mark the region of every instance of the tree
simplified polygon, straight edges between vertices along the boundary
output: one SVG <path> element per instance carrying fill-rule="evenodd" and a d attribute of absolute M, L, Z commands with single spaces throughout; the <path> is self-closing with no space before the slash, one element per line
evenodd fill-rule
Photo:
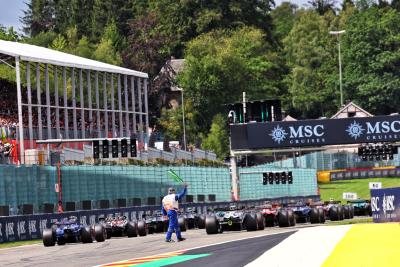
<path fill-rule="evenodd" d="M 328 12 L 331 11 L 331 12 L 335 12 L 335 8 L 336 0 L 311 0 L 307 2 L 309 3 L 307 4 L 311 5 L 311 8 L 315 10 L 318 14 L 323 15 Z"/>
<path fill-rule="evenodd" d="M 226 127 L 226 120 L 222 114 L 218 114 L 213 117 L 210 131 L 206 138 L 203 139 L 202 145 L 202 149 L 212 151 L 217 154 L 218 159 L 223 160 L 229 155 L 229 139 Z"/>
<path fill-rule="evenodd" d="M 290 72 L 286 79 L 293 107 L 301 112 L 301 116 L 306 118 L 323 116 L 334 113 L 340 105 L 339 100 L 339 94 L 337 78 L 337 51 L 336 47 L 337 41 L 328 34 L 333 20 L 330 13 L 321 17 L 317 12 L 310 10 L 306 10 L 298 13 L 298 19 L 287 37 L 283 41 L 285 47 L 286 59 Z"/>
<path fill-rule="evenodd" d="M 166 137 L 170 140 L 179 140 L 182 145 L 183 143 L 183 115 L 181 107 L 170 109 L 162 109 L 160 118 L 158 122 L 158 128 L 164 133 L 164 138 Z M 196 144 L 199 136 L 199 127 L 195 120 L 197 111 L 193 107 L 193 103 L 189 100 L 185 100 L 185 126 L 186 138 L 187 144 Z"/>
<path fill-rule="evenodd" d="M 13 27 L 9 27 L 7 30 L 3 25 L 0 24 L 0 40 L 11 41 L 16 41 L 20 40 L 20 37 L 17 32 L 14 31 Z"/>
<path fill-rule="evenodd" d="M 297 5 L 293 4 L 289 2 L 284 2 L 276 8 L 272 10 L 271 14 L 274 27 L 273 32 L 276 40 L 280 42 L 288 35 L 294 24 L 296 16 L 296 13 Z"/>
<path fill-rule="evenodd" d="M 350 97 L 359 103 L 362 107 L 376 115 L 397 112 L 400 101 L 400 44 L 398 40 L 400 40 L 400 13 L 396 10 L 389 8 L 381 9 L 375 6 L 367 9 L 362 12 L 356 12 L 349 17 L 347 21 L 346 33 L 343 37 L 343 61 L 347 63 L 344 66 L 344 88 L 349 93 Z"/>
<path fill-rule="evenodd" d="M 179 86 L 183 88 L 199 114 L 197 122 L 206 132 L 214 115 L 225 112 L 224 104 L 236 102 L 241 99 L 242 92 L 246 92 L 250 99 L 271 98 L 277 98 L 285 93 L 280 85 L 281 73 L 277 55 L 265 41 L 263 31 L 253 28 L 245 27 L 231 32 L 223 31 L 217 31 L 202 35 L 190 42 L 186 51 L 184 71 L 178 77 Z"/>
<path fill-rule="evenodd" d="M 271 32 L 271 19 L 270 14 L 273 4 L 273 0 L 252 0 L 244 1 L 240 0 L 222 1 L 214 0 L 210 1 L 196 0 L 186 1 L 164 0 L 150 0 L 150 9 L 155 12 L 159 20 L 159 31 L 170 38 L 169 49 L 169 53 L 180 59 L 183 55 L 185 43 L 198 36 L 218 29 L 236 29 L 245 26 L 251 26 L 260 29 L 266 34 L 265 39 L 271 41 L 272 37 Z"/>
<path fill-rule="evenodd" d="M 167 37 L 158 31 L 158 19 L 154 13 L 150 13 L 140 17 L 130 23 L 130 33 L 128 37 L 128 41 L 127 47 L 123 53 L 123 57 L 124 65 L 142 71 L 149 73 L 150 77 L 154 77 L 159 72 L 160 66 L 164 63 L 168 53 L 163 49 L 167 41 Z"/>
<path fill-rule="evenodd" d="M 24 15 L 21 19 L 21 21 L 24 25 L 23 30 L 27 35 L 31 36 L 35 36 L 41 32 L 45 32 L 48 31 L 53 30 L 54 26 L 54 21 L 53 17 L 55 4 L 53 0 L 32 0 L 26 4 L 28 9 L 24 11 Z"/>

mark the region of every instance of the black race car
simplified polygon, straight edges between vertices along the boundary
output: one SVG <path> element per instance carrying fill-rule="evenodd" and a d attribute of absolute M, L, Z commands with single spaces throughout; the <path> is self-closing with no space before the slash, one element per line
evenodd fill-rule
<path fill-rule="evenodd" d="M 226 230 L 237 230 L 239 231 L 244 229 L 250 231 L 262 230 L 265 226 L 264 222 L 264 218 L 260 212 L 255 212 L 254 210 L 242 208 L 239 208 L 235 205 L 231 205 L 229 208 L 215 209 L 213 215 L 206 216 L 205 225 L 206 230 L 207 234 L 214 234 L 221 233 Z"/>
<path fill-rule="evenodd" d="M 138 223 L 131 221 L 130 221 L 125 217 L 127 216 L 119 216 L 117 217 L 103 217 L 99 218 L 99 223 L 103 225 L 103 226 L 106 230 L 107 236 L 107 238 L 111 238 L 113 236 L 121 236 L 136 237 L 138 234 Z M 143 223 L 139 226 L 143 228 Z"/>

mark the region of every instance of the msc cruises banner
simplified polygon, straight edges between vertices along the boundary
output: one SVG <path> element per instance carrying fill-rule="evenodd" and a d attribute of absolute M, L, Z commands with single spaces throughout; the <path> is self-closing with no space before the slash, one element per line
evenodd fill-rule
<path fill-rule="evenodd" d="M 400 187 L 395 188 L 379 189 L 371 189 L 371 202 L 372 214 L 374 222 L 400 222 Z"/>
<path fill-rule="evenodd" d="M 393 116 L 380 116 L 364 118 L 356 118 L 334 119 L 312 120 L 295 121 L 285 122 L 252 123 L 231 125 L 231 142 L 232 150 L 276 148 L 291 147 L 316 146 L 363 143 L 386 142 L 391 142 L 400 140 L 400 115 Z"/>

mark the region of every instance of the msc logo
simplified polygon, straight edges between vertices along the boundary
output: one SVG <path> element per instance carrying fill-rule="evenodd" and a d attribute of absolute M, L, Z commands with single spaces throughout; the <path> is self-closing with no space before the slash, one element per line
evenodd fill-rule
<path fill-rule="evenodd" d="M 387 195 L 389 196 L 384 195 L 382 206 L 382 208 L 385 215 L 386 213 L 387 212 L 391 212 L 395 210 L 395 207 L 394 202 L 395 198 L 394 195 Z"/>
<path fill-rule="evenodd" d="M 347 131 L 351 138 L 354 138 L 355 140 L 361 136 L 365 130 L 360 124 L 355 121 L 349 125 L 346 131 Z"/>
<path fill-rule="evenodd" d="M 315 138 L 322 137 L 324 134 L 324 125 L 301 125 L 296 127 L 290 126 L 289 127 L 289 132 L 288 132 L 284 129 L 278 125 L 270 132 L 272 133 L 268 134 L 271 136 L 273 140 L 279 144 L 286 139 L 289 134 L 289 139 L 302 140 L 306 140 L 309 138 Z"/>

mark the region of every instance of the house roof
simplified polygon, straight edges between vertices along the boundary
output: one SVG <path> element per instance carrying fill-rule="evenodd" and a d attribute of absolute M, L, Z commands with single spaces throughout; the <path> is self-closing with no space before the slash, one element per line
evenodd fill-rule
<path fill-rule="evenodd" d="M 349 103 L 342 107 L 336 114 L 331 117 L 332 119 L 336 118 L 342 113 L 347 113 L 349 109 L 353 108 L 352 109 L 352 111 L 354 110 L 360 112 L 361 112 L 367 115 L 367 117 L 373 117 L 373 115 L 356 104 L 352 102 L 349 102 Z"/>
<path fill-rule="evenodd" d="M 3 54 L 14 57 L 20 57 L 21 60 L 25 61 L 29 61 L 62 66 L 86 69 L 90 69 L 91 70 L 130 75 L 144 78 L 148 78 L 148 74 L 141 72 L 93 60 L 58 51 L 38 46 L 22 43 L 6 41 L 0 40 L 0 54 Z"/>
<path fill-rule="evenodd" d="M 169 84 L 171 91 L 179 91 L 182 89 L 175 85 L 174 80 L 177 75 L 178 74 L 183 71 L 185 59 L 172 59 L 167 61 L 161 69 L 159 73 L 154 79 L 155 82 L 161 83 L 165 83 Z"/>

